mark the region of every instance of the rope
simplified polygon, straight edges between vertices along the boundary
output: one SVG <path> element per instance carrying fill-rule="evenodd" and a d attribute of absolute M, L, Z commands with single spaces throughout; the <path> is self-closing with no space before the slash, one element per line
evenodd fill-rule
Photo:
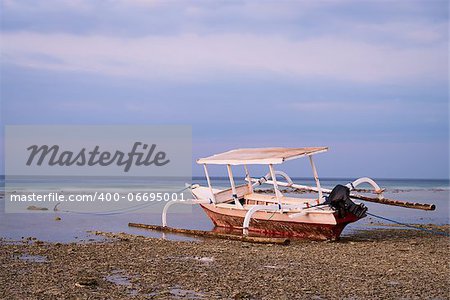
<path fill-rule="evenodd" d="M 123 214 L 138 210 L 145 207 L 155 204 L 159 202 L 151 202 L 140 205 L 138 207 L 124 209 L 120 209 L 103 212 L 85 212 L 66 210 L 61 210 L 61 212 L 72 213 L 76 214 L 93 215 L 114 215 Z"/>
<path fill-rule="evenodd" d="M 414 229 L 419 230 L 433 234 L 447 236 L 445 237 L 450 237 L 449 233 L 444 232 L 426 228 L 424 228 L 407 224 L 391 219 L 377 215 L 370 213 L 366 212 L 366 214 L 374 217 L 377 218 L 384 220 L 400 225 L 410 228 Z"/>
<path fill-rule="evenodd" d="M 275 215 L 276 211 L 272 213 L 272 215 L 266 220 L 269 220 Z"/>
<path fill-rule="evenodd" d="M 84 212 L 65 210 L 60 210 L 62 212 L 87 215 L 115 215 L 127 213 L 134 211 L 159 203 L 160 202 L 153 202 L 155 201 L 151 202 L 140 204 L 125 208 L 121 208 L 103 212 Z M 192 184 L 188 186 L 174 193 L 180 193 L 189 188 L 193 185 Z M 55 208 L 61 203 L 59 203 L 55 206 Z"/>

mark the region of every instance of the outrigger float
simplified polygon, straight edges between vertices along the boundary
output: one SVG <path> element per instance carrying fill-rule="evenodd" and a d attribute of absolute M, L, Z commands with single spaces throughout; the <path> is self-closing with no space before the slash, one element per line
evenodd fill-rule
<path fill-rule="evenodd" d="M 241 230 L 244 237 L 248 236 L 252 232 L 272 236 L 293 237 L 317 240 L 337 240 L 345 227 L 349 224 L 365 217 L 368 209 L 361 203 L 355 203 L 350 199 L 354 199 L 423 210 L 434 210 L 435 206 L 431 204 L 412 203 L 384 198 L 383 191 L 374 180 L 366 177 L 358 179 L 346 185 L 338 185 L 332 190 L 322 188 L 313 159 L 313 155 L 326 152 L 328 147 L 310 147 L 308 148 L 253 148 L 233 150 L 197 160 L 197 163 L 203 165 L 208 185 L 207 187 L 192 184 L 191 189 L 194 199 L 183 201 L 169 201 L 164 208 L 162 218 L 163 228 L 167 228 L 167 212 L 170 206 L 177 203 L 200 205 L 216 227 Z M 275 170 L 274 166 L 297 158 L 308 158 L 311 166 L 316 186 L 307 186 L 294 183 L 290 177 L 284 172 Z M 231 187 L 227 189 L 216 189 L 212 187 L 207 165 L 225 165 L 227 169 Z M 314 192 L 318 194 L 317 198 L 310 199 L 284 196 L 279 187 L 289 188 L 309 192 Z M 247 165 L 267 165 L 269 173 L 260 178 L 251 178 Z M 236 186 L 232 171 L 232 166 L 244 166 L 246 184 Z M 366 182 L 372 186 L 375 197 L 371 197 L 355 193 L 357 186 Z M 270 195 L 263 190 L 254 189 L 264 184 L 273 185 L 274 194 Z M 276 176 L 281 177 L 286 181 L 278 181 Z"/>

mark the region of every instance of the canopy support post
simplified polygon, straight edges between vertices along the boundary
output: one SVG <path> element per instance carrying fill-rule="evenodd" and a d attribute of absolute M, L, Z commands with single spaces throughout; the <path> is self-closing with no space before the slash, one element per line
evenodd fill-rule
<path fill-rule="evenodd" d="M 279 208 L 281 208 L 281 199 L 282 195 L 280 191 L 278 190 L 278 186 L 276 178 L 276 174 L 275 172 L 272 164 L 269 164 L 269 168 L 271 177 L 272 179 L 275 192 L 275 195 L 278 202 Z"/>
<path fill-rule="evenodd" d="M 213 199 L 211 199 L 214 204 L 216 203 L 215 198 L 215 197 L 212 187 L 210 179 L 207 168 L 206 164 L 203 164 L 204 170 L 208 185 L 212 198 Z"/>
<path fill-rule="evenodd" d="M 230 164 L 227 164 L 227 169 L 231 186 L 232 192 L 232 196 L 234 200 L 236 206 L 240 208 L 243 208 L 241 204 L 238 199 L 236 189 L 233 175 L 232 171 L 231 166 Z"/>
<path fill-rule="evenodd" d="M 316 168 L 313 160 L 312 155 L 308 155 L 312 169 L 314 177 L 318 191 L 319 195 L 319 204 L 322 200 L 322 196 L 323 197 L 322 191 Z"/>
<path fill-rule="evenodd" d="M 253 186 L 252 184 L 250 175 L 246 164 L 244 164 L 244 166 L 246 177 L 247 182 L 250 193 L 253 193 Z"/>

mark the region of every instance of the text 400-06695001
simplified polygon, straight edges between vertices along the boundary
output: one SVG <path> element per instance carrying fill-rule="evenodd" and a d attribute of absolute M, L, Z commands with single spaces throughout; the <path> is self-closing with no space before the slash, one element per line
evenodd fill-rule
<path fill-rule="evenodd" d="M 173 201 L 185 201 L 183 192 L 171 192 L 173 193 L 167 192 L 139 192 L 137 193 L 127 193 L 126 195 L 118 193 L 100 193 L 96 194 L 96 199 L 103 202 L 116 201 L 125 200 L 125 199 L 131 202 L 152 202 L 154 201 L 159 202 L 166 201 L 164 202 Z"/>

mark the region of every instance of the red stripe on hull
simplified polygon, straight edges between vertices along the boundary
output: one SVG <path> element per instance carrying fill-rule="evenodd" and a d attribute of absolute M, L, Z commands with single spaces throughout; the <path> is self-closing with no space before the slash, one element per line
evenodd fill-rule
<path fill-rule="evenodd" d="M 256 219 L 252 218 L 249 227 L 249 231 L 259 233 L 266 235 L 292 237 L 315 240 L 335 240 L 339 239 L 340 235 L 347 224 L 357 221 L 357 217 L 350 213 L 348 213 L 344 218 L 340 218 L 335 214 L 337 225 L 325 224 L 306 223 L 266 220 Z M 201 205 L 203 209 L 215 226 L 233 229 L 242 229 L 244 218 L 239 216 L 233 216 L 212 211 L 202 205 Z"/>

